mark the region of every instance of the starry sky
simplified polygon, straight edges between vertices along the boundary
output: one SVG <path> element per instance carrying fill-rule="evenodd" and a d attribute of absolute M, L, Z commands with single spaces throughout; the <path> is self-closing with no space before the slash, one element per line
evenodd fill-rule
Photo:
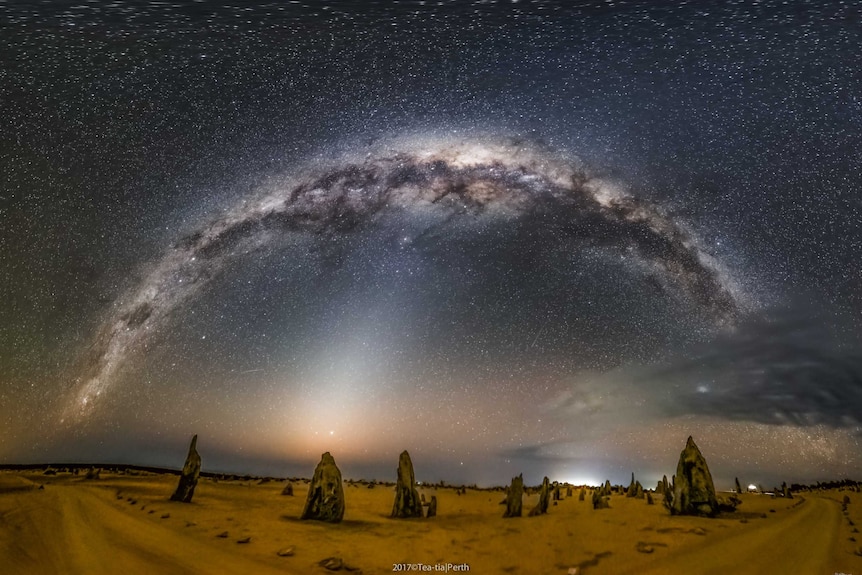
<path fill-rule="evenodd" d="M 695 437 L 721 490 L 739 481 L 765 484 L 862 476 L 862 55 L 862 5 L 857 2 L 443 2 L 166 3 L 34 2 L 0 3 L 0 463 L 111 462 L 180 467 L 191 435 L 197 433 L 204 470 L 309 476 L 323 451 L 331 451 L 346 476 L 394 480 L 397 454 L 410 450 L 419 480 L 501 484 L 517 473 L 580 483 L 627 482 L 632 471 L 647 485 L 672 472 L 688 434 Z"/>

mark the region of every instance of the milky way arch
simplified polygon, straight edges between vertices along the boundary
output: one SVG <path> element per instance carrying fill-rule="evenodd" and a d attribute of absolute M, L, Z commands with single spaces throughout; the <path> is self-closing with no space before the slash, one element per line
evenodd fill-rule
<path fill-rule="evenodd" d="M 538 150 L 520 141 L 426 142 L 366 154 L 363 158 L 310 169 L 303 175 L 249 199 L 177 242 L 153 267 L 140 284 L 115 303 L 90 348 L 66 406 L 66 416 L 74 420 L 88 413 L 111 385 L 128 356 L 139 349 L 147 336 L 165 323 L 168 316 L 198 292 L 207 282 L 244 253 L 290 234 L 345 235 L 373 224 L 375 217 L 399 211 L 436 213 L 434 228 L 462 217 L 520 218 L 529 217 L 555 227 L 562 240 L 637 253 L 641 262 L 650 265 L 663 282 L 673 286 L 719 325 L 733 324 L 739 313 L 739 304 L 728 282 L 684 230 L 654 206 L 616 191 L 614 187 L 548 152 Z"/>

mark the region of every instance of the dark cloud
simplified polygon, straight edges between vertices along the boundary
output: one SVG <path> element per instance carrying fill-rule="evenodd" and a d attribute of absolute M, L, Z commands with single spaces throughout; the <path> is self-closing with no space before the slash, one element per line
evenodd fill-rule
<path fill-rule="evenodd" d="M 859 347 L 841 339 L 839 328 L 820 316 L 783 310 L 742 323 L 738 329 L 694 350 L 691 355 L 653 372 L 646 378 L 667 387 L 665 409 L 669 415 L 697 414 L 732 420 L 742 420 L 766 424 L 821 425 L 832 427 L 854 426 L 860 424 L 862 409 L 862 352 Z"/>

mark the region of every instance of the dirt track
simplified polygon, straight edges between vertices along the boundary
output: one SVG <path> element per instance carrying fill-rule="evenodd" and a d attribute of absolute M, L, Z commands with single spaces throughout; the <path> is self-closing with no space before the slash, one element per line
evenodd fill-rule
<path fill-rule="evenodd" d="M 638 569 L 636 573 L 645 575 L 696 573 L 702 575 L 737 575 L 792 574 L 831 574 L 835 573 L 834 564 L 838 555 L 838 544 L 842 519 L 839 504 L 830 500 L 814 497 L 808 499 L 792 512 L 775 519 L 752 524 L 750 529 L 715 536 L 705 540 L 703 545 L 669 555 L 666 559 L 645 569 Z"/>
<path fill-rule="evenodd" d="M 0 516 L 5 528 L 0 531 L 0 557 L 5 558 L 3 572 L 9 575 L 61 574 L 119 574 L 150 573 L 154 574 L 289 573 L 222 550 L 215 546 L 208 545 L 169 528 L 146 520 L 144 516 L 122 511 L 106 501 L 105 493 L 82 485 L 49 487 L 43 491 L 23 490 L 7 493 L 0 500 Z"/>

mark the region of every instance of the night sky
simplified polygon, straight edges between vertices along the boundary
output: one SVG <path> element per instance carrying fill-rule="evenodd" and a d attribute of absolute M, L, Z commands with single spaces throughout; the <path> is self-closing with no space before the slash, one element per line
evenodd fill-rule
<path fill-rule="evenodd" d="M 346 476 L 394 480 L 398 452 L 409 449 L 420 480 L 501 484 L 523 471 L 526 481 L 627 482 L 632 471 L 647 485 L 673 471 L 688 434 L 695 437 L 722 489 L 734 480 L 765 484 L 862 476 L 862 8 L 859 2 L 373 2 L 169 5 L 125 2 L 0 2 L 0 462 L 111 462 L 180 467 L 191 435 L 197 433 L 204 470 L 309 476 L 323 451 L 331 451 Z"/>

